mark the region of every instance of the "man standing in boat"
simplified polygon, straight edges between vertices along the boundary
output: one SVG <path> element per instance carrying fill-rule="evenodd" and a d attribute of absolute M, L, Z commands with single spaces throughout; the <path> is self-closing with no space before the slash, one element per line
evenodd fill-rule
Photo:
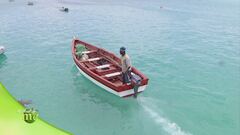
<path fill-rule="evenodd" d="M 130 83 L 131 73 L 131 63 L 130 58 L 126 53 L 126 48 L 124 47 L 122 47 L 120 48 L 121 60 L 122 76 L 122 80 L 124 84 L 126 83 Z"/>

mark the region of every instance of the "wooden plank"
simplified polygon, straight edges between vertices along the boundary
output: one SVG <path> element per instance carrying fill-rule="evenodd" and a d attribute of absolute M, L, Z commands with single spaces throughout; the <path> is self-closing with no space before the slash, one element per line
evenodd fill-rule
<path fill-rule="evenodd" d="M 106 74 L 105 77 L 111 77 L 121 75 L 121 72 L 113 72 L 115 73 Z"/>
<path fill-rule="evenodd" d="M 104 64 L 106 65 L 96 66 L 97 69 L 100 69 L 110 67 L 110 64 Z"/>
<path fill-rule="evenodd" d="M 92 58 L 85 60 L 91 62 L 92 61 L 96 61 L 101 59 L 101 57 L 95 57 L 97 58 Z"/>
<path fill-rule="evenodd" d="M 82 54 L 87 54 L 97 52 L 97 50 L 93 50 L 89 51 L 83 51 Z"/>

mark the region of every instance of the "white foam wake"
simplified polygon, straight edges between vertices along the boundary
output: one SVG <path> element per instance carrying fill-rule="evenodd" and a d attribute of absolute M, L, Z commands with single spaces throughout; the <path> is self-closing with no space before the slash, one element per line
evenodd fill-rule
<path fill-rule="evenodd" d="M 148 114 L 149 112 L 150 117 L 154 119 L 155 122 L 161 126 L 164 130 L 166 132 L 171 135 L 190 135 L 192 134 L 183 131 L 176 123 L 172 122 L 166 118 L 162 117 L 161 115 L 150 108 L 147 105 L 141 104 L 144 109 Z"/>

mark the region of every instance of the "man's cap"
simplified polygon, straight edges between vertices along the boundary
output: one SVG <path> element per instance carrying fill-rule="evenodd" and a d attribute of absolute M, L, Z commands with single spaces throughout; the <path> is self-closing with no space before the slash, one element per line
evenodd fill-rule
<path fill-rule="evenodd" d="M 125 47 L 121 47 L 120 50 L 121 51 L 125 51 L 127 49 Z"/>

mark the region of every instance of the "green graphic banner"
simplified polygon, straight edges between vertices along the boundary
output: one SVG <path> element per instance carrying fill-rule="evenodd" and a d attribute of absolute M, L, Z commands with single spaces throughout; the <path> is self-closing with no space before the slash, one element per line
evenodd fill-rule
<path fill-rule="evenodd" d="M 24 107 L 11 96 L 1 83 L 0 84 L 0 135 L 69 135 L 71 134 L 56 128 L 37 117 L 35 121 L 31 123 L 26 122 L 24 119 L 24 110 L 26 110 Z"/>

